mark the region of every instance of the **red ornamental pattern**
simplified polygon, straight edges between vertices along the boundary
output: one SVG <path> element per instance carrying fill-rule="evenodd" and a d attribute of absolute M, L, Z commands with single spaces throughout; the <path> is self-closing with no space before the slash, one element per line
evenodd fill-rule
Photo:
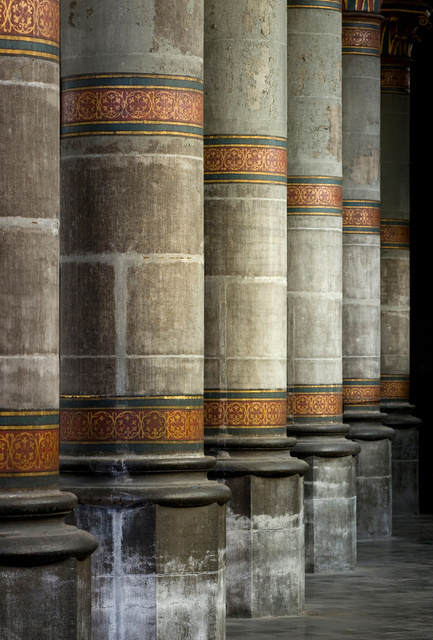
<path fill-rule="evenodd" d="M 310 416 L 314 417 L 335 416 L 342 414 L 342 397 L 341 393 L 294 393 L 288 395 L 288 415 L 293 416 Z"/>
<path fill-rule="evenodd" d="M 122 409 L 92 410 L 61 410 L 60 415 L 60 437 L 63 442 L 141 442 L 146 441 L 203 440 L 203 409 L 163 409 L 159 408 L 138 410 Z"/>
<path fill-rule="evenodd" d="M 342 185 L 304 184 L 289 184 L 287 189 L 288 207 L 295 207 L 304 206 L 314 207 L 316 206 L 337 208 L 342 206 Z"/>
<path fill-rule="evenodd" d="M 199 126 L 203 126 L 203 94 L 199 92 L 172 88 L 158 88 L 136 87 L 131 88 L 112 87 L 97 89 L 90 88 L 85 89 L 66 91 L 62 93 L 62 124 L 67 125 L 88 122 L 120 122 L 142 121 L 151 122 L 181 123 Z"/>
<path fill-rule="evenodd" d="M 15 430 L 4 428 L 0 429 L 0 474 L 23 474 L 54 473 L 58 471 L 59 465 L 59 434 L 58 429 L 46 430 Z"/>
<path fill-rule="evenodd" d="M 381 381 L 381 394 L 382 398 L 391 399 L 395 398 L 404 399 L 409 399 L 409 381 Z"/>
<path fill-rule="evenodd" d="M 205 173 L 224 173 L 239 172 L 276 174 L 286 176 L 287 174 L 287 150 L 282 148 L 262 145 L 258 146 L 248 145 L 228 145 L 226 146 L 205 146 L 204 151 L 204 169 Z"/>
<path fill-rule="evenodd" d="M 343 26 L 342 35 L 342 43 L 343 51 L 346 47 L 371 50 L 374 49 L 379 55 L 380 47 L 380 30 L 376 28 L 360 27 L 362 26 L 355 27 Z"/>
<path fill-rule="evenodd" d="M 380 227 L 380 212 L 379 208 L 363 207 L 343 207 L 343 226 L 371 228 L 371 227 L 378 228 Z"/>
<path fill-rule="evenodd" d="M 369 385 L 343 386 L 343 400 L 345 404 L 376 404 L 380 402 L 380 384 L 375 385 Z"/>
<path fill-rule="evenodd" d="M 277 427 L 286 425 L 286 400 L 205 400 L 205 426 L 210 427 Z"/>
<path fill-rule="evenodd" d="M 47 40 L 59 44 L 59 2 L 55 0 L 0 0 L 0 36 L 24 36 L 27 38 L 35 38 Z"/>
<path fill-rule="evenodd" d="M 409 226 L 391 225 L 381 225 L 381 242 L 389 244 L 397 244 L 399 245 L 404 244 L 409 246 L 410 238 L 410 233 Z"/>
<path fill-rule="evenodd" d="M 382 89 L 398 89 L 403 90 L 408 93 L 410 89 L 410 73 L 408 69 L 392 69 L 382 68 L 381 75 L 381 85 Z"/>

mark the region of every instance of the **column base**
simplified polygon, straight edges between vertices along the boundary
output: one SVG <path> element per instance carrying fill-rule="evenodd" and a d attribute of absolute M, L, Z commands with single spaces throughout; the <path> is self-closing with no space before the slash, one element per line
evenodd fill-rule
<path fill-rule="evenodd" d="M 303 505 L 303 476 L 309 467 L 306 463 L 290 455 L 290 448 L 296 441 L 292 438 L 230 438 L 206 442 L 217 459 L 217 464 L 210 474 L 231 489 L 233 496 L 227 507 L 227 616 L 241 618 L 298 615 L 303 613 L 305 601 L 304 520 Z"/>
<path fill-rule="evenodd" d="M 17 640 L 39 640 L 43 636 L 44 640 L 91 640 L 90 593 L 90 555 L 97 546 L 96 540 L 89 534 L 65 523 L 64 517 L 77 503 L 75 496 L 55 490 L 35 490 L 12 490 L 0 492 L 0 581 L 2 596 L 0 603 L 1 637 Z"/>
<path fill-rule="evenodd" d="M 414 406 L 404 402 L 383 402 L 383 409 L 388 413 L 384 425 L 395 429 L 395 436 L 392 442 L 392 503 L 393 515 L 417 515 L 419 511 L 419 481 L 418 477 L 419 471 L 419 428 L 422 423 L 420 419 L 413 416 Z"/>
<path fill-rule="evenodd" d="M 207 480 L 207 470 L 216 463 L 213 458 L 198 455 L 177 461 L 168 456 L 153 457 L 133 456 L 115 459 L 106 458 L 79 460 L 63 458 L 63 484 L 74 488 L 80 503 L 75 512 L 76 523 L 95 534 L 99 541 L 99 549 L 92 558 L 92 596 L 93 640 L 166 640 L 183 640 L 191 638 L 199 640 L 222 640 L 225 636 L 225 506 L 231 491 L 218 483 Z"/>
<path fill-rule="evenodd" d="M 341 423 L 319 423 L 315 424 L 293 423 L 288 426 L 288 433 L 295 433 L 299 436 L 293 452 L 309 464 L 309 470 L 305 477 L 305 491 L 306 571 L 312 573 L 335 573 L 349 571 L 356 565 L 356 513 L 355 468 L 354 457 L 360 452 L 360 446 L 344 436 L 350 429 Z"/>
<path fill-rule="evenodd" d="M 343 419 L 350 424 L 350 437 L 361 446 L 361 451 L 356 460 L 357 523 L 358 538 L 373 538 L 378 539 L 391 537 L 392 532 L 392 480 L 391 457 L 391 442 L 395 434 L 394 430 L 384 425 L 382 421 L 386 419 L 386 414 L 382 414 L 378 411 L 366 412 L 356 411 L 346 411 Z"/>

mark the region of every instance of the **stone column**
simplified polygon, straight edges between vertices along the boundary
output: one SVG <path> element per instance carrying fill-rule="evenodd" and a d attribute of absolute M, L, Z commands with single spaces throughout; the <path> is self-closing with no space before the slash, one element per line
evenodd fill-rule
<path fill-rule="evenodd" d="M 94 640 L 180 639 L 223 639 L 224 633 L 225 504 L 230 490 L 206 477 L 215 460 L 203 454 L 203 89 L 202 80 L 203 0 L 102 0 L 96 4 L 86 0 L 63 4 L 62 29 L 62 182 L 63 204 L 61 319 L 62 463 L 65 485 L 75 487 L 80 503 L 76 520 L 99 537 L 101 550 L 93 557 Z"/>
<path fill-rule="evenodd" d="M 382 30 L 381 115 L 381 299 L 381 405 L 387 414 L 386 425 L 394 428 L 396 434 L 392 446 L 392 470 L 393 514 L 397 515 L 418 513 L 418 427 L 421 421 L 412 415 L 414 407 L 409 403 L 410 317 L 410 249 L 409 234 L 410 205 L 409 164 L 410 102 L 410 68 L 412 43 L 418 27 L 427 21 L 427 5 L 421 2 L 413 3 L 411 7 L 400 7 L 385 1 L 382 10 L 385 19 Z"/>
<path fill-rule="evenodd" d="M 233 497 L 228 506 L 227 539 L 227 615 L 241 617 L 281 616 L 301 613 L 304 602 L 303 474 L 308 465 L 290 456 L 289 448 L 295 441 L 286 437 L 286 84 L 286 5 L 279 0 L 240 1 L 220 0 L 205 4 L 205 386 L 205 441 L 209 450 L 217 456 L 217 465 L 213 475 L 232 489 Z"/>
<path fill-rule="evenodd" d="M 351 437 L 361 444 L 361 452 L 357 459 L 357 518 L 358 534 L 362 537 L 386 537 L 391 535 L 391 441 L 394 431 L 382 425 L 384 415 L 380 413 L 380 50 L 380 1 L 372 2 L 347 0 L 343 14 L 343 380 L 344 420 L 351 425 Z"/>
<path fill-rule="evenodd" d="M 0 185 L 2 196 L 0 212 L 0 327 L 0 588 L 2 595 L 0 603 L 0 637 L 18 640 L 90 640 L 90 554 L 96 547 L 96 541 L 90 535 L 64 523 L 64 517 L 76 504 L 75 495 L 60 492 L 58 486 L 59 407 L 58 346 L 59 180 L 58 126 L 59 110 L 59 6 L 57 1 L 34 2 L 5 0 L 0 3 Z"/>
<path fill-rule="evenodd" d="M 341 571 L 353 568 L 356 560 L 356 511 L 354 455 L 360 451 L 360 446 L 344 437 L 350 428 L 342 423 L 342 352 L 341 329 L 342 307 L 342 222 L 341 101 L 341 3 L 324 0 L 312 4 L 307 1 L 290 0 L 288 4 L 288 322 L 288 380 L 289 420 L 288 433 L 299 438 L 294 451 L 311 465 L 305 483 L 306 571 L 323 572 Z"/>

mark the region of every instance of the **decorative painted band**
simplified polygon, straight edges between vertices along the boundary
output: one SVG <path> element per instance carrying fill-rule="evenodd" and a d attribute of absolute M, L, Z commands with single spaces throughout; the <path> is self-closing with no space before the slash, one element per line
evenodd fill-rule
<path fill-rule="evenodd" d="M 201 139 L 203 132 L 203 86 L 201 81 L 194 78 L 170 76 L 135 74 L 112 74 L 63 78 L 62 82 L 61 105 L 61 137 L 116 134 L 167 135 L 187 136 Z"/>
<path fill-rule="evenodd" d="M 21 55 L 41 58 L 59 62 L 60 21 L 59 14 L 59 0 L 0 0 L 0 54 L 9 55 Z"/>
<path fill-rule="evenodd" d="M 363 405 L 378 405 L 380 402 L 380 379 L 343 379 L 343 402 L 344 406 L 348 405 L 352 406 Z"/>
<path fill-rule="evenodd" d="M 346 17 L 343 11 L 342 48 L 342 55 L 347 54 L 366 55 L 380 57 L 380 21 L 377 19 L 369 19 L 364 16 L 360 15 L 359 19 L 355 19 L 352 14 Z"/>
<path fill-rule="evenodd" d="M 206 390 L 204 396 L 205 418 L 205 433 L 210 433 L 210 429 L 215 428 L 227 430 L 252 429 L 280 430 L 286 428 L 286 407 L 287 399 L 285 390 L 241 390 L 237 391 L 215 390 Z"/>
<path fill-rule="evenodd" d="M 18 411 L 2 410 L 0 414 L 0 477 L 21 477 L 28 476 L 35 477 L 51 475 L 57 475 L 59 467 L 59 411 Z"/>
<path fill-rule="evenodd" d="M 382 219 L 380 228 L 381 246 L 382 249 L 397 249 L 410 250 L 410 225 L 409 221 L 396 219 Z"/>
<path fill-rule="evenodd" d="M 393 64 L 385 63 L 382 58 L 381 75 L 381 93 L 388 93 L 404 95 L 410 95 L 410 70 L 408 64 Z"/>
<path fill-rule="evenodd" d="M 204 136 L 204 183 L 251 182 L 286 184 L 287 170 L 287 142 L 285 138 L 276 138 L 256 136 Z"/>
<path fill-rule="evenodd" d="M 379 13 L 381 8 L 382 0 L 343 0 L 343 11 L 356 12 Z"/>
<path fill-rule="evenodd" d="M 114 397 L 96 396 L 61 396 L 60 405 L 60 437 L 62 444 L 140 444 L 153 442 L 160 444 L 178 442 L 203 442 L 203 396 L 135 396 L 131 397 L 119 396 Z"/>
<path fill-rule="evenodd" d="M 409 401 L 409 395 L 410 385 L 409 376 L 385 375 L 381 375 L 381 398 L 385 400 L 390 399 L 406 400 Z"/>
<path fill-rule="evenodd" d="M 289 176 L 287 180 L 288 184 L 287 193 L 287 211 L 288 215 L 320 215 L 341 216 L 342 208 L 342 182 L 341 178 L 334 178 L 318 176 Z"/>
<path fill-rule="evenodd" d="M 319 9 L 341 11 L 341 0 L 288 0 L 287 5 L 288 9 Z"/>
<path fill-rule="evenodd" d="M 342 385 L 295 385 L 288 388 L 288 416 L 297 422 L 302 421 L 341 421 L 342 415 Z"/>
<path fill-rule="evenodd" d="M 380 234 L 380 202 L 363 200 L 362 201 L 348 200 L 343 201 L 343 233 L 370 234 Z"/>

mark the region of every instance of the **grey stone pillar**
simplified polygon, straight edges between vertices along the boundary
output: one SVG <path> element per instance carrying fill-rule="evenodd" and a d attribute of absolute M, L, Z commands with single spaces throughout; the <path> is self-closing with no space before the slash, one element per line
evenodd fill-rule
<path fill-rule="evenodd" d="M 381 115 L 381 344 L 381 405 L 387 416 L 385 424 L 395 429 L 396 434 L 392 444 L 392 483 L 394 515 L 418 514 L 418 428 L 421 421 L 412 415 L 413 407 L 409 402 L 410 326 L 410 245 L 409 232 L 410 210 L 409 160 L 410 106 L 410 59 L 413 40 L 418 27 L 426 22 L 427 4 L 420 2 L 414 3 L 403 11 L 391 3 L 384 2 L 382 12 L 385 18 L 382 30 Z"/>
<path fill-rule="evenodd" d="M 0 636 L 17 640 L 90 640 L 90 553 L 97 547 L 94 537 L 64 523 L 64 517 L 76 504 L 75 495 L 60 492 L 58 486 L 59 407 L 58 346 L 59 180 L 58 125 L 59 109 L 59 5 L 56 1 L 14 2 L 7 0 L 0 4 L 0 185 L 2 196 L 0 211 L 0 326 L 0 592 Z"/>
<path fill-rule="evenodd" d="M 361 452 L 357 459 L 357 518 L 358 534 L 363 537 L 386 537 L 391 535 L 391 440 L 395 432 L 381 423 L 385 416 L 380 413 L 380 50 L 380 2 L 364 3 L 347 1 L 343 13 L 343 380 L 344 420 L 351 425 L 351 437 L 361 444 Z"/>
<path fill-rule="evenodd" d="M 100 538 L 100 551 L 93 557 L 93 640 L 177 639 L 223 639 L 224 633 L 225 504 L 231 492 L 224 486 L 207 480 L 207 470 L 216 462 L 203 454 L 203 91 L 202 79 L 203 0 L 168 2 L 164 0 L 102 0 L 97 3 L 79 0 L 74 5 L 64 4 L 62 22 L 62 184 L 63 204 L 61 319 L 62 463 L 65 485 L 75 487 L 80 503 L 76 519 Z"/>
<path fill-rule="evenodd" d="M 241 1 L 220 0 L 205 4 L 205 432 L 205 444 L 217 457 L 217 465 L 213 475 L 232 489 L 233 497 L 228 506 L 227 537 L 227 615 L 241 617 L 280 616 L 301 613 L 304 602 L 303 474 L 308 465 L 290 456 L 289 450 L 295 441 L 286 437 L 286 37 L 286 5 L 279 0 Z"/>
<path fill-rule="evenodd" d="M 290 0 L 288 4 L 288 338 L 288 364 L 289 434 L 298 436 L 295 452 L 310 464 L 305 484 L 306 571 L 323 572 L 341 571 L 353 568 L 356 560 L 356 511 L 354 455 L 360 451 L 360 446 L 344 437 L 350 428 L 342 423 L 342 350 L 341 331 L 342 309 L 342 247 L 341 80 L 341 3 L 327 1 L 311 3 Z"/>

